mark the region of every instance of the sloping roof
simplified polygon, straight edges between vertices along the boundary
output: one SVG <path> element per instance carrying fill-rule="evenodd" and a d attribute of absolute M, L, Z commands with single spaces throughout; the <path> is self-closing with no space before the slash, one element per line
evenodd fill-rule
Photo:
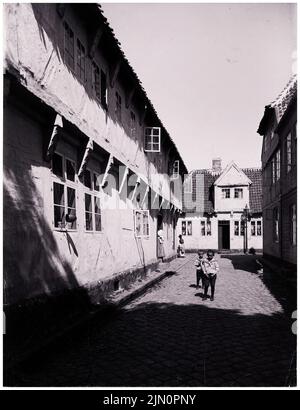
<path fill-rule="evenodd" d="M 286 86 L 276 99 L 270 105 L 271 107 L 275 109 L 276 116 L 277 120 L 277 123 L 279 123 L 284 114 L 293 98 L 296 95 L 297 91 L 297 77 L 298 76 L 294 75 Z"/>
<path fill-rule="evenodd" d="M 107 19 L 104 14 L 101 4 L 97 3 L 89 5 L 92 7 L 96 7 L 100 18 L 106 30 L 110 35 L 122 58 L 124 63 L 138 85 L 144 96 L 147 102 L 147 105 L 152 111 L 155 115 L 162 128 L 165 132 L 170 141 L 173 145 L 177 153 L 178 157 L 182 162 L 184 169 L 185 173 L 188 173 L 188 170 L 184 161 L 178 150 L 178 149 L 174 141 L 170 135 L 167 131 L 159 117 L 157 112 L 152 103 L 148 97 L 140 79 L 131 65 L 122 49 L 120 41 L 117 38 Z M 84 4 L 84 8 L 88 6 L 87 4 Z"/>
<path fill-rule="evenodd" d="M 262 213 L 262 172 L 260 168 L 240 168 L 251 181 L 249 196 L 250 194 L 250 202 L 249 206 L 252 213 Z M 196 186 L 197 180 L 195 176 L 198 174 L 204 175 L 202 180 L 204 184 L 203 190 L 204 194 L 204 213 L 210 213 L 214 212 L 214 199 L 213 194 L 215 181 L 220 177 L 221 173 L 214 174 L 211 169 L 201 169 L 193 171 L 193 193 L 195 193 L 197 188 Z"/>
<path fill-rule="evenodd" d="M 265 135 L 266 132 L 269 126 L 270 120 L 275 113 L 277 125 L 279 124 L 281 120 L 288 108 L 290 104 L 297 96 L 297 75 L 293 75 L 288 83 L 276 99 L 271 103 L 265 107 L 264 114 L 260 122 L 259 127 L 257 131 L 260 135 Z"/>

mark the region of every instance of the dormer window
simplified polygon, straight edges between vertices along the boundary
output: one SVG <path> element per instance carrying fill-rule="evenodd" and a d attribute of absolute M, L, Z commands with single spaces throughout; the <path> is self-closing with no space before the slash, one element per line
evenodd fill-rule
<path fill-rule="evenodd" d="M 230 188 L 225 188 L 223 189 L 222 190 L 222 199 L 230 199 Z"/>
<path fill-rule="evenodd" d="M 239 199 L 243 199 L 243 189 L 241 188 L 235 188 L 234 191 L 234 198 Z"/>
<path fill-rule="evenodd" d="M 145 148 L 144 146 L 145 152 L 160 152 L 161 148 L 161 128 L 159 127 L 146 127 L 145 130 Z"/>
<path fill-rule="evenodd" d="M 174 179 L 177 179 L 179 176 L 180 165 L 180 161 L 179 160 L 175 160 L 177 161 L 174 161 L 172 169 L 172 173 L 171 177 Z"/>

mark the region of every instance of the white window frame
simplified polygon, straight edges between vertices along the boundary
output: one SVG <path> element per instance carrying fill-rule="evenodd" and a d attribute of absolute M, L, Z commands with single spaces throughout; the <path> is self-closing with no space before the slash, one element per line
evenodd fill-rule
<path fill-rule="evenodd" d="M 234 236 L 238 236 L 237 237 L 241 236 L 241 222 L 237 220 L 235 221 L 234 222 Z M 238 228 L 238 232 L 236 235 L 236 225 Z"/>
<path fill-rule="evenodd" d="M 171 178 L 174 179 L 178 179 L 180 174 L 180 162 L 179 160 L 175 160 L 172 167 L 172 173 Z"/>
<path fill-rule="evenodd" d="M 222 199 L 231 199 L 231 189 L 229 188 L 222 188 Z M 226 193 L 229 192 L 229 196 L 227 198 Z"/>
<path fill-rule="evenodd" d="M 62 171 L 63 175 L 59 176 L 53 173 L 53 157 L 51 163 L 51 167 L 52 183 L 51 187 L 52 199 L 52 221 L 53 229 L 57 231 L 67 230 L 75 233 L 78 229 L 78 196 L 77 192 L 78 185 L 78 181 L 76 169 L 77 169 L 77 164 L 75 160 L 64 154 L 59 151 L 55 151 L 55 154 L 62 158 Z M 54 208 L 57 206 L 64 207 L 64 217 L 66 217 L 68 209 L 68 199 L 67 188 L 72 188 L 75 192 L 75 214 L 77 218 L 76 221 L 76 228 L 72 228 L 70 222 L 65 222 L 65 225 L 60 227 L 55 226 Z M 54 183 L 61 184 L 64 188 L 64 205 L 59 205 L 54 203 Z M 66 163 L 67 161 L 72 162 L 74 165 L 75 170 L 74 181 L 67 179 L 67 170 Z"/>
<path fill-rule="evenodd" d="M 244 191 L 243 188 L 234 188 L 234 199 L 243 199 L 243 195 Z M 235 195 L 238 193 L 238 196 Z"/>
<path fill-rule="evenodd" d="M 187 235 L 185 236 L 193 236 L 193 222 L 194 221 L 191 220 L 187 221 L 186 230 Z M 189 231 L 189 225 L 191 228 L 190 234 Z"/>
<path fill-rule="evenodd" d="M 86 186 L 83 182 L 84 190 L 84 196 L 83 200 L 84 206 L 84 227 L 85 233 L 97 234 L 101 234 L 103 231 L 102 215 L 101 200 L 101 184 L 99 184 L 99 190 L 96 190 L 94 180 L 95 182 L 95 176 L 98 180 L 100 174 L 95 171 L 93 171 L 90 167 L 86 167 L 85 171 L 89 171 L 90 175 L 90 179 L 91 187 Z M 90 195 L 92 199 L 91 201 L 92 203 L 92 211 L 87 211 L 85 207 L 85 197 L 86 195 Z M 92 215 L 92 225 L 93 229 L 92 230 L 88 230 L 86 224 L 86 213 L 91 213 Z M 101 230 L 96 230 L 96 215 L 100 215 L 101 223 Z M 95 198 L 97 198 L 100 202 L 100 213 L 96 213 L 95 210 Z"/>
<path fill-rule="evenodd" d="M 144 130 L 144 151 L 146 152 L 150 152 L 157 153 L 161 152 L 161 127 L 145 127 Z M 154 130 L 158 130 L 158 135 L 154 135 L 153 132 Z M 158 142 L 154 142 L 154 138 L 158 138 Z M 152 132 L 148 135 L 147 136 L 147 131 L 149 130 Z M 158 149 L 154 149 L 154 145 L 155 146 L 158 145 Z M 150 138 L 150 142 L 146 139 L 149 138 Z M 152 147 L 149 149 L 150 148 L 147 149 L 148 146 Z"/>
<path fill-rule="evenodd" d="M 281 153 L 280 149 L 278 149 L 275 155 L 276 159 L 276 181 L 279 181 L 281 176 Z"/>
<path fill-rule="evenodd" d="M 143 238 L 147 239 L 150 238 L 150 211 L 148 210 L 137 209 L 133 211 L 134 213 L 134 233 L 136 238 Z M 138 213 L 142 215 L 142 223 L 143 233 L 141 234 L 137 234 L 137 215 Z M 144 215 L 147 215 L 148 227 L 148 234 L 144 232 Z"/>

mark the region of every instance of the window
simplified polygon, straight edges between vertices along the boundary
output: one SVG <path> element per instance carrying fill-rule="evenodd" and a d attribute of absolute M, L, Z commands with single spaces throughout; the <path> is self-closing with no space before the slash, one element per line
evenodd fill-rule
<path fill-rule="evenodd" d="M 75 182 L 75 175 L 76 171 L 75 166 L 75 162 L 71 160 L 67 159 L 66 160 L 66 179 L 70 181 Z"/>
<path fill-rule="evenodd" d="M 101 103 L 104 108 L 107 109 L 108 103 L 108 99 L 107 92 L 108 94 L 107 81 L 107 77 L 104 71 L 102 69 L 101 71 Z"/>
<path fill-rule="evenodd" d="M 52 157 L 52 173 L 54 178 L 59 180 L 59 182 L 53 182 L 53 196 L 54 218 L 54 228 L 66 228 L 70 230 L 76 230 L 77 226 L 76 219 L 76 191 L 75 187 L 76 169 L 75 161 L 67 158 L 59 153 L 55 152 Z"/>
<path fill-rule="evenodd" d="M 140 238 L 143 237 L 149 237 L 150 235 L 149 213 L 149 211 L 137 210 L 135 212 L 134 210 L 135 216 L 135 235 Z"/>
<path fill-rule="evenodd" d="M 132 138 L 135 138 L 136 136 L 136 116 L 134 112 L 132 110 L 130 113 L 130 133 Z"/>
<path fill-rule="evenodd" d="M 222 189 L 222 198 L 225 199 L 229 199 L 230 197 L 230 189 L 228 188 L 224 188 L 226 189 Z"/>
<path fill-rule="evenodd" d="M 211 222 L 209 219 L 207 222 L 207 236 L 211 236 Z"/>
<path fill-rule="evenodd" d="M 251 236 L 256 236 L 256 223 L 255 221 L 251 221 Z"/>
<path fill-rule="evenodd" d="M 81 81 L 85 81 L 85 49 L 79 39 L 77 39 L 77 74 L 78 76 Z"/>
<path fill-rule="evenodd" d="M 117 118 L 121 121 L 122 117 L 122 99 L 118 92 L 116 92 L 116 105 L 115 110 Z"/>
<path fill-rule="evenodd" d="M 186 236 L 186 231 L 187 233 L 186 228 L 186 221 L 182 221 L 182 235 L 185 236 Z"/>
<path fill-rule="evenodd" d="M 53 182 L 53 193 L 54 215 L 54 228 L 62 228 L 66 226 L 69 230 L 76 230 L 76 190 L 61 183 Z M 68 222 L 68 218 L 75 217 L 75 220 L 72 222 Z"/>
<path fill-rule="evenodd" d="M 291 133 L 289 133 L 286 140 L 286 169 L 288 174 L 291 170 L 292 166 L 292 138 Z"/>
<path fill-rule="evenodd" d="M 272 183 L 275 184 L 276 180 L 276 167 L 275 158 L 273 158 L 271 162 L 272 166 Z"/>
<path fill-rule="evenodd" d="M 86 231 L 98 232 L 102 231 L 101 211 L 100 200 L 98 192 L 100 191 L 100 176 L 94 172 L 89 169 L 85 169 L 84 173 L 83 182 L 86 188 L 88 188 L 90 192 L 85 194 L 85 227 Z"/>
<path fill-rule="evenodd" d="M 100 101 L 101 100 L 101 96 L 100 77 L 100 70 L 98 66 L 94 61 L 92 64 L 92 86 L 95 97 Z"/>
<path fill-rule="evenodd" d="M 188 236 L 192 236 L 192 221 L 188 221 L 187 226 L 187 234 Z"/>
<path fill-rule="evenodd" d="M 201 223 L 201 236 L 206 236 L 204 235 L 211 236 L 211 222 L 210 220 L 204 221 L 206 220 L 202 220 Z"/>
<path fill-rule="evenodd" d="M 85 227 L 87 231 L 100 231 L 102 230 L 101 221 L 101 215 L 100 198 L 86 193 L 85 196 Z"/>
<path fill-rule="evenodd" d="M 74 33 L 66 22 L 64 22 L 64 60 L 67 66 L 68 65 L 73 71 L 74 69 Z"/>
<path fill-rule="evenodd" d="M 261 236 L 262 234 L 262 223 L 261 221 L 257 221 L 257 236 Z"/>
<path fill-rule="evenodd" d="M 280 170 L 281 165 L 280 156 L 280 150 L 278 150 L 276 154 L 276 180 L 277 182 L 280 178 L 280 172 L 281 168 Z"/>
<path fill-rule="evenodd" d="M 57 176 L 63 178 L 64 174 L 63 165 L 63 156 L 59 155 L 61 154 L 54 153 L 52 157 L 52 173 Z"/>
<path fill-rule="evenodd" d="M 245 234 L 245 225 L 247 222 L 240 221 L 239 223 L 240 225 L 240 236 L 244 236 Z"/>
<path fill-rule="evenodd" d="M 160 127 L 146 127 L 145 130 L 145 151 L 148 152 L 160 152 L 161 146 L 161 131 Z"/>
<path fill-rule="evenodd" d="M 172 173 L 171 177 L 175 179 L 179 177 L 179 172 L 180 164 L 179 160 L 175 160 L 177 161 L 174 161 L 172 169 Z"/>
<path fill-rule="evenodd" d="M 238 199 L 242 199 L 243 197 L 243 189 L 241 188 L 235 188 L 234 191 L 234 198 Z"/>
<path fill-rule="evenodd" d="M 239 236 L 240 232 L 240 225 L 239 221 L 234 221 L 234 234 L 235 236 Z"/>
<path fill-rule="evenodd" d="M 296 204 L 293 204 L 290 209 L 290 225 L 291 239 L 291 243 L 292 245 L 296 245 L 297 241 L 297 217 L 296 213 L 297 211 Z"/>
<path fill-rule="evenodd" d="M 274 242 L 278 243 L 279 241 L 279 211 L 277 207 L 273 209 L 273 238 Z"/>

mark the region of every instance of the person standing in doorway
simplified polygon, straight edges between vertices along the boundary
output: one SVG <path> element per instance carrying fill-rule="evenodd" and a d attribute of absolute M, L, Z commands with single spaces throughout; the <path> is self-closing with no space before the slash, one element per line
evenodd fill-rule
<path fill-rule="evenodd" d="M 204 281 L 204 293 L 203 300 L 206 300 L 208 297 L 208 293 L 209 285 L 211 288 L 211 295 L 210 300 L 214 302 L 215 288 L 216 283 L 218 272 L 219 274 L 219 265 L 215 258 L 214 257 L 214 251 L 210 249 L 207 253 L 207 258 L 202 260 L 203 275 Z"/>
<path fill-rule="evenodd" d="M 162 261 L 160 262 L 164 262 L 165 255 L 164 244 L 164 235 L 162 227 L 161 226 L 157 233 L 158 241 L 158 258 Z"/>

